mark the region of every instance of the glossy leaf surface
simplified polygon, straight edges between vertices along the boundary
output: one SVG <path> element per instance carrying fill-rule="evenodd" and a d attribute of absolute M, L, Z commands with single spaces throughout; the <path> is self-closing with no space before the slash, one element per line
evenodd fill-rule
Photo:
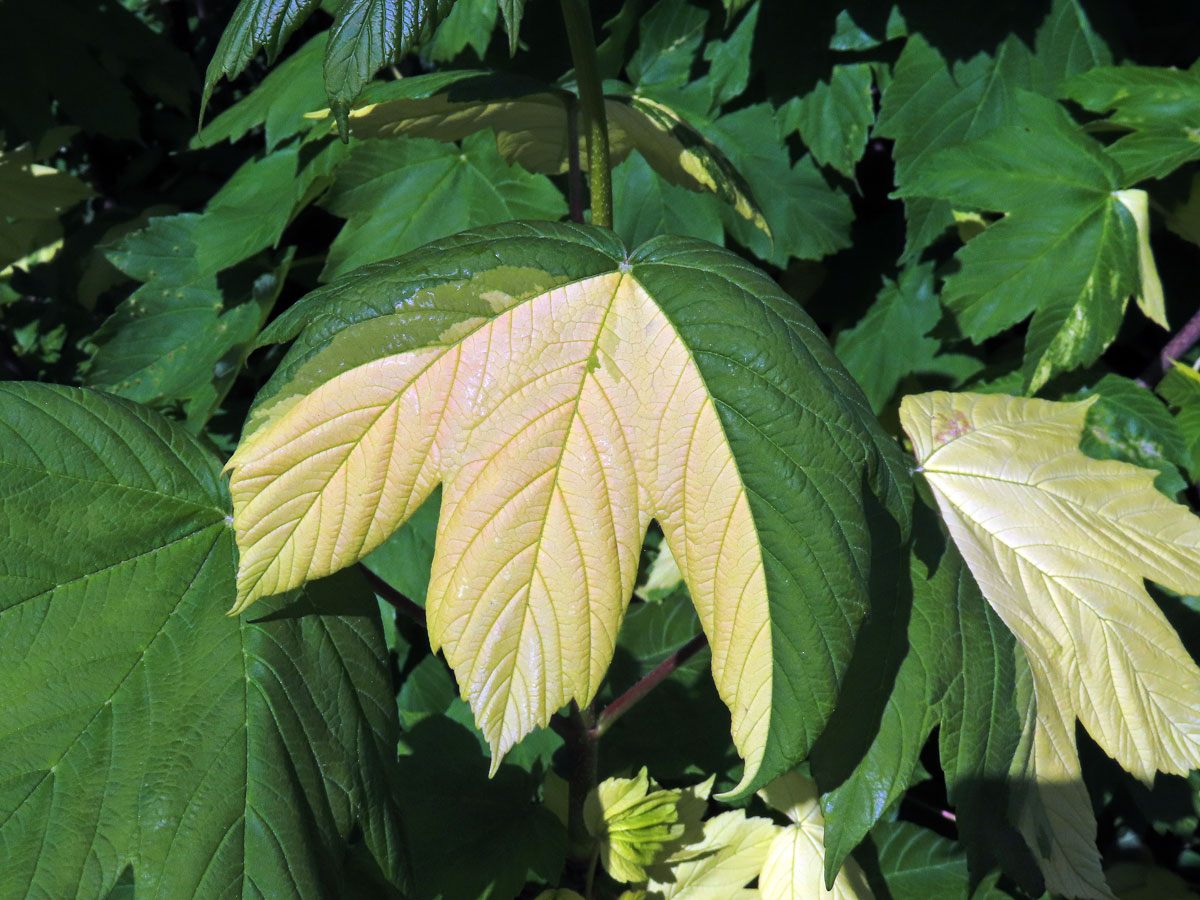
<path fill-rule="evenodd" d="M 526 224 L 465 234 L 393 262 L 367 267 L 309 298 L 278 322 L 271 337 L 288 337 L 306 317 L 315 316 L 263 394 L 230 466 L 242 560 L 237 608 L 354 562 L 385 540 L 440 481 L 444 488 L 428 607 L 432 644 L 443 649 L 497 757 L 571 698 L 588 703 L 609 663 L 618 626 L 633 589 L 641 540 L 651 519 L 659 521 L 711 642 L 715 681 L 733 716 L 734 742 L 747 762 L 743 789 L 777 773 L 804 754 L 827 715 L 864 609 L 873 528 L 881 516 L 906 519 L 902 464 L 826 343 L 770 280 L 719 248 L 681 239 L 660 239 L 629 255 L 610 233 L 579 227 Z"/>

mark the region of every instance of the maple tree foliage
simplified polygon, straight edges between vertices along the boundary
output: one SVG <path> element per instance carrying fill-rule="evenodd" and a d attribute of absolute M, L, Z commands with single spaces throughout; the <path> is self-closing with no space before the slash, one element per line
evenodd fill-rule
<path fill-rule="evenodd" d="M 479 900 L 736 900 L 1190 896 L 1200 881 L 1200 494 L 1200 317 L 1195 266 L 1200 239 L 1200 37 L 1167 4 L 1056 0 L 947 11 L 937 0 L 799 5 L 771 0 L 213 0 L 204 4 L 9 0 L 1 8 L 0 169 L 0 898 L 259 897 Z"/>

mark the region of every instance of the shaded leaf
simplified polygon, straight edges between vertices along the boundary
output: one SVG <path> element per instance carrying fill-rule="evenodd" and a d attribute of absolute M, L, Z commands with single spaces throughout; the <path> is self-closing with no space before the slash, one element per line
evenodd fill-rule
<path fill-rule="evenodd" d="M 1173 364 L 1155 389 L 1176 411 L 1176 421 L 1180 432 L 1186 442 L 1189 455 L 1187 467 L 1192 480 L 1197 480 L 1200 462 L 1200 375 L 1191 367 L 1173 360 Z"/>
<path fill-rule="evenodd" d="M 680 792 L 662 789 L 648 777 L 645 767 L 633 778 L 609 778 L 599 783 L 586 797 L 583 810 L 583 819 L 588 832 L 598 842 L 601 865 L 615 880 L 623 882 L 642 882 L 647 880 L 646 867 L 655 861 L 664 847 L 683 836 L 686 827 L 679 820 Z"/>
<path fill-rule="evenodd" d="M 60 214 L 91 196 L 93 192 L 89 186 L 76 177 L 51 166 L 42 165 L 33 145 L 25 145 L 10 151 L 0 151 L 0 270 L 61 237 L 62 231 L 57 221 Z"/>
<path fill-rule="evenodd" d="M 500 10 L 503 17 L 506 32 L 508 36 L 510 56 L 514 56 L 519 46 L 519 36 L 520 24 L 523 14 L 526 0 L 498 0 Z"/>
<path fill-rule="evenodd" d="M 629 245 L 638 245 L 661 233 L 695 237 L 717 244 L 723 243 L 724 229 L 721 219 L 721 205 L 717 198 L 710 194 L 693 192 L 670 183 L 655 172 L 640 154 L 635 151 L 613 171 L 614 213 L 614 229 Z"/>
<path fill-rule="evenodd" d="M 874 102 L 871 94 L 872 78 L 871 67 L 864 63 L 834 66 L 828 81 L 821 81 L 805 97 L 792 99 L 780 112 L 783 117 L 782 134 L 798 131 L 818 162 L 832 167 L 849 178 L 853 178 L 855 165 L 864 153 L 870 128 L 874 121 Z"/>
<path fill-rule="evenodd" d="M 823 725 L 866 604 L 867 558 L 877 502 L 898 522 L 906 519 L 901 463 L 860 393 L 806 317 L 767 278 L 722 249 L 679 238 L 660 238 L 630 255 L 611 233 L 598 229 L 526 223 L 467 233 L 394 262 L 363 270 L 294 307 L 274 336 L 284 336 L 314 308 L 323 308 L 265 390 L 230 467 L 242 561 L 238 610 L 257 598 L 349 564 L 380 544 L 441 480 L 442 512 L 427 606 L 432 645 L 443 648 L 497 757 L 571 698 L 589 703 L 609 662 L 618 625 L 632 591 L 643 534 L 654 517 L 680 565 L 712 647 L 716 683 L 732 712 L 734 741 L 748 761 L 743 790 L 795 763 Z M 650 460 L 669 456 L 687 468 L 685 480 Z M 745 365 L 728 366 L 726 352 L 745 341 Z M 594 442 L 627 450 L 597 456 Z M 491 354 L 492 341 L 524 350 Z M 276 460 L 295 457 L 297 464 L 280 473 Z M 820 488 L 792 493 L 788 486 L 805 482 Z M 815 608 L 828 608 L 814 628 Z"/>
<path fill-rule="evenodd" d="M 215 898 L 258 885 L 287 884 L 296 898 L 341 897 L 349 842 L 357 830 L 379 869 L 402 888 L 405 852 L 393 797 L 395 726 L 386 654 L 370 591 L 349 574 L 266 605 L 255 622 L 225 618 L 219 611 L 234 593 L 235 552 L 226 493 L 216 460 L 183 430 L 139 405 L 93 391 L 33 384 L 0 386 L 0 485 L 6 500 L 0 555 L 0 653 L 8 662 L 0 693 L 5 715 L 0 725 L 0 896 L 103 897 L 130 865 L 139 896 Z"/>
<path fill-rule="evenodd" d="M 1186 163 L 1200 158 L 1200 133 L 1194 123 L 1200 120 L 1200 69 L 1181 70 L 1146 66 L 1106 66 L 1092 69 L 1075 76 L 1061 86 L 1062 94 L 1094 112 L 1112 112 L 1107 121 L 1127 132 L 1105 149 L 1121 164 L 1129 184 L 1150 178 L 1162 178 Z"/>
<path fill-rule="evenodd" d="M 728 898 L 750 898 L 753 893 L 741 889 L 759 875 L 778 827 L 771 820 L 747 816 L 740 809 L 715 816 L 703 823 L 703 836 L 699 841 L 683 846 L 669 859 L 652 867 L 646 895 L 654 900 L 724 900 Z"/>
<path fill-rule="evenodd" d="M 338 167 L 334 181 L 320 205 L 347 221 L 330 248 L 321 278 L 330 279 L 366 264 L 404 253 L 432 240 L 469 228 L 516 219 L 559 219 L 568 211 L 561 193 L 545 176 L 530 173 L 504 162 L 490 137 L 477 133 L 464 140 L 461 150 L 445 143 L 415 138 L 364 141 L 353 146 L 346 161 Z"/>
<path fill-rule="evenodd" d="M 312 38 L 283 62 L 274 68 L 250 94 L 216 117 L 192 139 L 192 147 L 208 147 L 225 140 L 236 142 L 252 129 L 265 125 L 265 141 L 267 152 L 272 151 L 286 138 L 312 127 L 304 115 L 326 103 L 321 64 L 328 36 L 326 31 Z"/>

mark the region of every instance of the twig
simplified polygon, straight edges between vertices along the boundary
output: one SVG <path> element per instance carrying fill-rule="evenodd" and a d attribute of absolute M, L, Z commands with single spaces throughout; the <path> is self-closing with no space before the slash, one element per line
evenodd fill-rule
<path fill-rule="evenodd" d="M 391 605 L 399 612 L 422 627 L 426 627 L 426 619 L 425 610 L 393 587 L 380 577 L 365 566 L 360 563 L 359 568 L 378 596 Z"/>
<path fill-rule="evenodd" d="M 1200 341 L 1200 309 L 1174 336 L 1172 336 L 1162 349 L 1136 380 L 1143 387 L 1152 388 L 1165 374 L 1171 366 L 1171 361 L 1180 357 Z"/>
<path fill-rule="evenodd" d="M 680 667 L 705 646 L 707 642 L 703 632 L 690 640 L 606 707 L 591 730 L 592 739 L 598 739 L 626 712 L 643 697 Z"/>
<path fill-rule="evenodd" d="M 588 833 L 584 817 L 584 806 L 587 796 L 596 785 L 598 778 L 598 750 L 596 741 L 593 737 L 594 721 L 591 707 L 581 710 L 576 702 L 572 701 L 567 716 L 556 715 L 551 718 L 551 726 L 564 740 L 568 788 L 568 840 L 566 865 L 564 876 L 567 883 L 588 899 L 596 848 L 595 839 Z"/>

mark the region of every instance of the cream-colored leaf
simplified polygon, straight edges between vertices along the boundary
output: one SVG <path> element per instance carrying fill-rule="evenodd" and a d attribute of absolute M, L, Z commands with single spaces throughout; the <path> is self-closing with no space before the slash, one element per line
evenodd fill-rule
<path fill-rule="evenodd" d="M 1180 593 L 1200 593 L 1200 519 L 1153 489 L 1154 472 L 1120 462 L 1091 460 L 1078 450 L 1087 409 L 1096 398 L 1074 403 L 940 392 L 904 398 L 900 417 L 949 530 L 986 597 L 1019 641 L 1033 670 L 1035 705 L 1031 762 L 1051 835 L 1047 885 L 1075 896 L 1107 896 L 1096 882 L 1098 866 L 1084 863 L 1082 843 L 1094 861 L 1094 826 L 1085 797 L 1077 788 L 1079 765 L 1073 738 L 1077 717 L 1101 747 L 1136 776 L 1149 783 L 1157 770 L 1181 774 L 1200 765 L 1200 671 L 1143 585 L 1146 578 Z M 1045 835 L 1026 835 L 1045 848 Z"/>
<path fill-rule="evenodd" d="M 633 589 L 641 540 L 651 519 L 657 519 L 684 575 L 712 650 L 717 690 L 733 712 L 732 735 L 751 779 L 763 756 L 771 703 L 772 651 L 762 556 L 744 488 L 711 399 L 684 343 L 643 287 L 626 272 L 598 275 L 525 299 L 444 343 L 358 365 L 282 406 L 245 437 L 229 464 L 241 563 L 237 612 L 261 596 L 277 593 L 355 562 L 379 544 L 442 482 L 442 505 L 427 604 L 431 644 L 444 650 L 498 764 L 504 752 L 568 701 L 591 702 L 611 658 L 619 623 Z"/>
<path fill-rule="evenodd" d="M 702 840 L 681 849 L 678 854 L 666 863 L 652 867 L 646 895 L 655 900 L 742 900 L 746 897 L 745 886 L 760 874 L 770 846 L 779 828 L 767 819 L 747 816 L 741 809 L 721 814 L 705 822 Z"/>
<path fill-rule="evenodd" d="M 1149 239 L 1150 225 L 1149 221 L 1148 194 L 1141 189 L 1128 189 L 1114 192 L 1114 196 L 1123 204 L 1133 217 L 1136 227 L 1138 240 L 1139 272 L 1141 288 L 1136 299 L 1139 307 L 1147 317 L 1163 328 L 1169 328 L 1166 315 L 1164 294 Z"/>
<path fill-rule="evenodd" d="M 838 900 L 867 900 L 874 897 L 861 868 L 853 858 L 847 858 L 837 875 L 831 889 L 827 890 L 824 883 L 824 822 L 819 803 L 819 793 L 813 781 L 795 771 L 774 780 L 759 793 L 767 804 L 785 815 L 793 824 L 782 828 L 771 844 L 759 881 L 759 890 L 764 900 L 807 900 L 814 897 L 832 897 Z"/>

